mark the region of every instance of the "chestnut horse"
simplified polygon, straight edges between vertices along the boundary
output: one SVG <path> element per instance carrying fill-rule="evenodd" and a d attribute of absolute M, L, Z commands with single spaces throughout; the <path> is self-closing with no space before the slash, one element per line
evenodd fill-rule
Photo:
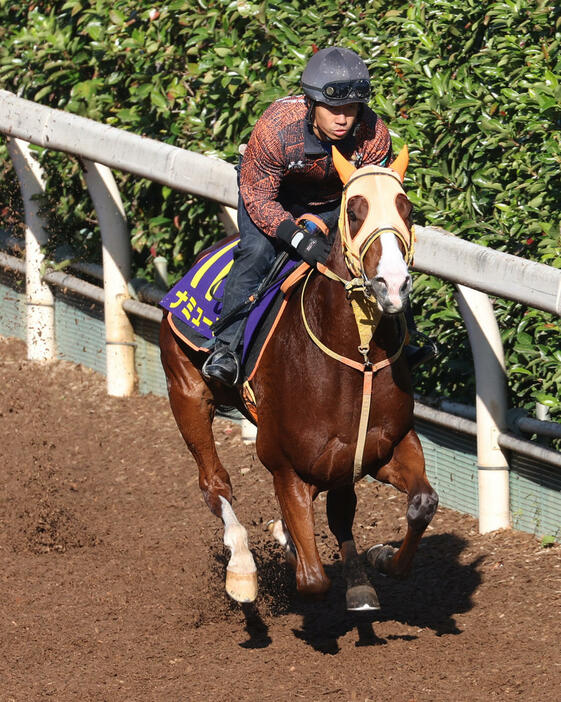
<path fill-rule="evenodd" d="M 413 399 L 410 373 L 402 351 L 406 333 L 402 312 L 412 285 L 408 265 L 412 257 L 414 240 L 410 218 L 411 205 L 401 186 L 408 160 L 406 147 L 389 168 L 368 165 L 357 170 L 333 148 L 333 158 L 344 185 L 338 233 L 325 266 L 319 265 L 290 298 L 251 380 L 257 411 L 256 454 L 271 474 L 283 518 L 270 524 L 271 533 L 285 546 L 288 560 L 294 566 L 298 592 L 321 597 L 330 586 L 315 544 L 313 501 L 321 491 L 327 491 L 327 522 L 339 545 L 347 581 L 347 608 L 351 610 L 379 609 L 379 602 L 355 546 L 352 529 L 356 505 L 354 482 L 367 475 L 407 493 L 407 532 L 399 549 L 378 544 L 367 552 L 368 561 L 386 575 L 406 576 L 418 544 L 437 507 L 438 497 L 426 478 L 423 451 L 413 427 Z M 218 458 L 211 427 L 217 405 L 235 406 L 248 417 L 240 391 L 203 378 L 200 370 L 207 353 L 190 349 L 177 338 L 164 317 L 160 334 L 161 357 L 167 379 L 171 408 L 182 435 L 199 468 L 199 485 L 210 511 L 224 522 L 224 542 L 231 553 L 226 575 L 226 590 L 239 602 L 253 601 L 257 594 L 256 570 L 245 530 L 233 512 L 231 479 Z"/>

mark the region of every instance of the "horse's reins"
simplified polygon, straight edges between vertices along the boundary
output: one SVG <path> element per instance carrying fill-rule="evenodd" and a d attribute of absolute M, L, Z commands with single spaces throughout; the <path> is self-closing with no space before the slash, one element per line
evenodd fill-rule
<path fill-rule="evenodd" d="M 369 247 L 385 232 L 391 232 L 402 242 L 406 253 L 405 259 L 408 264 L 413 258 L 414 235 L 407 241 L 404 235 L 392 226 L 378 228 L 359 240 L 358 250 L 355 254 L 349 245 L 352 240 L 348 232 L 348 222 L 346 216 L 346 197 L 349 185 L 358 178 L 368 175 L 387 175 L 394 177 L 391 173 L 369 171 L 365 173 L 358 173 L 348 181 L 343 190 L 339 228 L 341 232 L 343 251 L 348 268 L 356 277 L 350 280 L 346 280 L 323 264 L 318 264 L 317 269 L 322 275 L 343 285 L 351 304 L 358 330 L 360 341 L 358 348 L 364 359 L 362 363 L 337 353 L 325 345 L 312 331 L 305 313 L 304 299 L 305 291 L 313 270 L 308 271 L 301 293 L 300 303 L 302 320 L 309 336 L 316 346 L 328 356 L 363 373 L 363 383 L 361 412 L 356 446 L 353 464 L 353 482 L 357 482 L 362 476 L 363 458 L 371 406 L 373 376 L 380 370 L 391 365 L 400 357 L 405 343 L 406 327 L 403 313 L 399 316 L 400 328 L 400 341 L 397 351 L 391 356 L 374 363 L 369 360 L 370 344 L 382 315 L 380 308 L 364 271 L 363 259 Z"/>

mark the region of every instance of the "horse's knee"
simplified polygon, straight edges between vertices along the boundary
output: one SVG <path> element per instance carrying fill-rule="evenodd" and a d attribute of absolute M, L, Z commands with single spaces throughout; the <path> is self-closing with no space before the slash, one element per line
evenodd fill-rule
<path fill-rule="evenodd" d="M 424 531 L 432 519 L 436 511 L 438 504 L 438 494 L 432 489 L 428 492 L 421 492 L 416 494 L 410 499 L 407 510 L 407 520 L 410 527 L 416 531 Z"/>

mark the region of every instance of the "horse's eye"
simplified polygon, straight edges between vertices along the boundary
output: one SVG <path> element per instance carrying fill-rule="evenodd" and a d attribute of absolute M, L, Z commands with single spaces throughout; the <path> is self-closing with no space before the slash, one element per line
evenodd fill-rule
<path fill-rule="evenodd" d="M 350 222 L 354 222 L 357 221 L 357 217 L 354 211 L 350 209 L 349 209 L 347 213 Z"/>

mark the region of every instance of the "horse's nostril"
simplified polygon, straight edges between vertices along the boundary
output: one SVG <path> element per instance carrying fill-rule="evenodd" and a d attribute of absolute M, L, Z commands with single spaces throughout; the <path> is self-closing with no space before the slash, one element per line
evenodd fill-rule
<path fill-rule="evenodd" d="M 400 294 L 402 297 L 406 297 L 409 293 L 411 289 L 412 283 L 411 277 L 412 276 L 408 275 L 402 284 L 400 288 Z"/>

